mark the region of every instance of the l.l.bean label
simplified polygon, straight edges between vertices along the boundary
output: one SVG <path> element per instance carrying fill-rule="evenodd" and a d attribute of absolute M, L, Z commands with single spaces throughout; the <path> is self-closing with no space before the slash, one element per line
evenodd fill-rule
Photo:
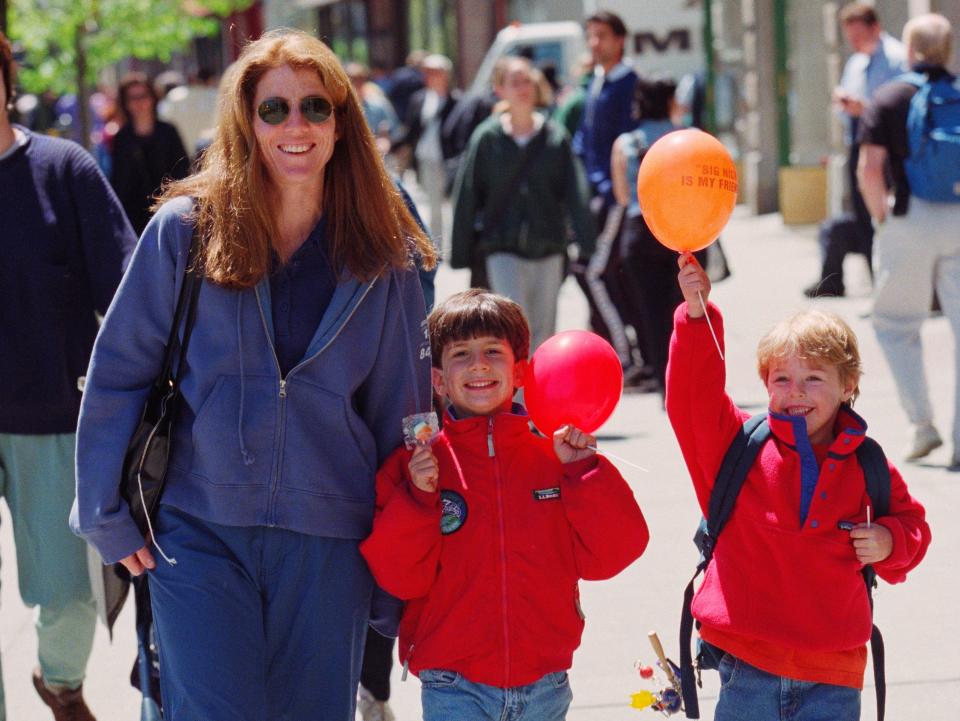
<path fill-rule="evenodd" d="M 735 168 L 709 164 L 699 164 L 695 164 L 695 175 L 681 175 L 681 185 L 687 187 L 695 187 L 722 190 L 736 194 L 738 187 L 737 175 Z"/>

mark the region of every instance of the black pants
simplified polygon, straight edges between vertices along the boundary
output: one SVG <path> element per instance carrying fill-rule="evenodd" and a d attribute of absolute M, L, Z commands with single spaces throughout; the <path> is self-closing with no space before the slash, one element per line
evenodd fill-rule
<path fill-rule="evenodd" d="M 591 210 L 595 218 L 598 237 L 598 249 L 594 252 L 601 252 L 600 244 L 612 242 L 613 246 L 608 249 L 608 260 L 600 276 L 609 303 L 596 297 L 585 276 L 587 258 L 582 263 L 572 264 L 570 268 L 588 303 L 590 329 L 613 344 L 619 355 L 621 348 L 614 336 L 623 337 L 624 309 L 628 302 L 621 270 L 622 262 L 620 244 L 621 228 L 607 228 L 611 206 L 600 195 L 591 200 Z M 600 307 L 600 303 L 606 303 L 606 318 Z M 639 337 L 640 328 L 633 328 Z M 610 324 L 616 324 L 619 328 L 611 328 Z M 638 345 L 643 346 L 638 337 Z"/>
<path fill-rule="evenodd" d="M 626 321 L 634 327 L 641 345 L 640 349 L 645 361 L 651 368 L 663 391 L 665 387 L 665 377 L 674 312 L 683 299 L 677 280 L 679 270 L 677 253 L 661 245 L 652 234 L 641 216 L 626 219 L 622 235 L 623 255 L 621 273 L 627 302 L 624 307 Z M 705 250 L 694 254 L 702 265 L 706 263 Z"/>
<path fill-rule="evenodd" d="M 843 271 L 843 260 L 848 253 L 860 253 L 865 256 L 872 275 L 872 258 L 873 228 L 870 216 L 858 187 L 856 172 L 859 156 L 859 144 L 853 144 L 850 148 L 848 159 L 848 179 L 851 191 L 852 212 L 828 219 L 821 224 L 819 232 L 819 242 L 821 247 L 822 267 L 819 288 L 821 293 L 840 295 L 844 294 Z"/>
<path fill-rule="evenodd" d="M 396 639 L 383 636 L 371 628 L 367 633 L 364 651 L 360 682 L 378 701 L 388 701 L 390 696 L 390 678 L 393 662 L 393 650 Z"/>

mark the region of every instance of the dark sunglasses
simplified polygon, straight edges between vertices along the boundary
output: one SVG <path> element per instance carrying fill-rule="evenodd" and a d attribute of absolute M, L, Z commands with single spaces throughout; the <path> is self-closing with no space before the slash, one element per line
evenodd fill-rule
<path fill-rule="evenodd" d="M 301 114 L 309 123 L 320 124 L 328 120 L 333 113 L 333 107 L 329 100 L 320 96 L 310 96 L 302 98 L 299 105 Z M 266 123 L 272 125 L 278 125 L 286 121 L 290 114 L 290 103 L 286 99 L 278 97 L 270 97 L 261 102 L 257 108 L 258 116 Z"/>

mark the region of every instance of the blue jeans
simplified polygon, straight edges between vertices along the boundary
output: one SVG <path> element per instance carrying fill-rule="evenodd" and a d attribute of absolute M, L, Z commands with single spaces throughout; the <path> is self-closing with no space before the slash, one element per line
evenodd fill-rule
<path fill-rule="evenodd" d="M 774 675 L 758 669 L 727 653 L 722 658 L 719 668 L 721 687 L 713 721 L 860 721 L 860 689 L 821 683 L 800 681 Z"/>
<path fill-rule="evenodd" d="M 567 674 L 563 671 L 548 674 L 532 684 L 508 688 L 502 688 L 468 681 L 460 673 L 444 670 L 423 670 L 418 673 L 422 686 L 421 695 L 424 721 L 543 721 L 563 721 L 572 699 L 572 695 Z"/>

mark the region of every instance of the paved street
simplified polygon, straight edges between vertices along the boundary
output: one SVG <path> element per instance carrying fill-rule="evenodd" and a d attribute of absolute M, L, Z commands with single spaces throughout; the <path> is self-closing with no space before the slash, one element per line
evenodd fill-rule
<path fill-rule="evenodd" d="M 629 709 L 629 694 L 648 687 L 633 669 L 634 660 L 654 658 L 646 638 L 648 630 L 658 630 L 668 655 L 678 660 L 677 633 L 682 591 L 695 565 L 696 553 L 690 540 L 699 515 L 676 443 L 656 395 L 626 395 L 611 420 L 601 429 L 599 447 L 649 469 L 648 474 L 621 465 L 650 523 L 652 538 L 644 557 L 613 581 L 582 584 L 582 601 L 588 625 L 571 674 L 574 696 L 569 721 L 609 721 L 654 718 L 651 712 Z M 890 721 L 956 721 L 960 704 L 960 622 L 957 617 L 960 577 L 950 559 L 960 546 L 960 525 L 949 519 L 960 506 L 960 475 L 945 470 L 952 450 L 949 444 L 918 465 L 900 465 L 914 494 L 926 505 L 934 539 L 925 561 L 901 587 L 882 586 L 876 595 L 877 620 L 886 640 L 888 696 L 887 717 Z M 777 215 L 750 217 L 739 208 L 723 237 L 734 276 L 715 287 L 714 297 L 727 316 L 728 388 L 738 403 L 757 410 L 765 406 L 765 393 L 755 371 L 754 349 L 763 331 L 786 314 L 809 304 L 800 290 L 817 276 L 818 254 L 814 228 L 786 229 Z M 899 457 L 907 440 L 905 419 L 869 323 L 869 281 L 862 257 L 848 259 L 848 298 L 814 301 L 843 315 L 859 334 L 866 370 L 857 409 L 871 424 L 871 433 L 894 459 Z M 50 718 L 29 684 L 29 671 L 36 655 L 31 613 L 19 601 L 9 519 L 4 507 L 0 538 L 2 561 L 1 639 L 9 721 L 42 721 Z M 134 655 L 132 608 L 127 606 L 112 645 L 99 628 L 86 686 L 91 705 L 101 721 L 138 719 L 139 698 L 126 681 Z M 945 319 L 936 318 L 925 326 L 926 362 L 941 430 L 948 438 L 953 384 L 952 344 Z M 413 678 L 401 684 L 397 669 L 392 704 L 399 721 L 419 719 L 419 683 Z M 587 308 L 575 285 L 569 281 L 562 290 L 560 328 L 584 328 Z M 439 298 L 467 286 L 466 272 L 441 269 L 438 279 Z M 716 674 L 708 675 L 702 693 L 703 716 L 710 719 L 718 684 Z M 864 690 L 862 719 L 876 718 L 872 683 Z"/>

